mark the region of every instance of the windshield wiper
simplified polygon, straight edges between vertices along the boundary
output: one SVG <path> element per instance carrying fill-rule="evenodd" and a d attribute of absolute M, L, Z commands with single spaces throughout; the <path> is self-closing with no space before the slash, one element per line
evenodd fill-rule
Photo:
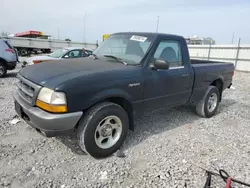
<path fill-rule="evenodd" d="M 122 60 L 122 59 L 112 55 L 104 55 L 102 56 L 112 58 L 119 62 L 123 63 L 125 65 L 129 65 L 127 63 Z"/>

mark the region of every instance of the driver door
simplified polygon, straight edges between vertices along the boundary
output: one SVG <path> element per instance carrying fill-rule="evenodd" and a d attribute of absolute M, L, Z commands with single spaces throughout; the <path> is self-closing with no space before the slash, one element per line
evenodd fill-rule
<path fill-rule="evenodd" d="M 166 39 L 161 39 L 158 43 L 157 48 L 156 48 L 151 62 L 150 63 L 149 67 L 152 66 L 154 59 L 161 59 L 169 63 L 169 70 L 160 70 L 162 69 L 155 70 L 148 68 L 146 72 L 145 89 L 144 97 L 146 102 L 145 103 L 145 108 L 149 110 L 153 110 L 177 105 L 186 103 L 191 93 L 192 88 L 191 83 L 191 77 L 192 76 L 188 75 L 189 70 L 183 61 L 182 55 L 182 51 L 181 46 L 179 41 L 170 40 Z"/>

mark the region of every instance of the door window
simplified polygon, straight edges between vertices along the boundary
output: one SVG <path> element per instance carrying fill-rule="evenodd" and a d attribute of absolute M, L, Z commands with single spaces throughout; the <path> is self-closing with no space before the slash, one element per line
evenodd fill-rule
<path fill-rule="evenodd" d="M 82 50 L 73 50 L 68 53 L 69 58 L 78 58 L 82 57 Z"/>
<path fill-rule="evenodd" d="M 85 52 L 82 52 L 82 57 L 88 57 L 90 55 L 87 51 L 83 51 Z"/>
<path fill-rule="evenodd" d="M 160 59 L 164 60 L 169 63 L 169 66 L 170 68 L 181 67 L 183 66 L 181 50 L 179 42 L 175 41 L 174 41 L 165 40 L 160 42 L 155 52 L 154 57 L 156 59 Z"/>

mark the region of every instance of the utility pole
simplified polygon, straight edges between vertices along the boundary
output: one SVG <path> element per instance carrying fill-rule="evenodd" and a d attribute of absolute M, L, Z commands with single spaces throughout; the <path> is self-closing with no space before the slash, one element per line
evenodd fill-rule
<path fill-rule="evenodd" d="M 58 26 L 58 41 L 60 37 L 60 34 L 59 36 L 60 32 L 60 31 Z"/>
<path fill-rule="evenodd" d="M 156 32 L 158 32 L 159 22 L 159 16 L 157 16 L 157 23 Z"/>
<path fill-rule="evenodd" d="M 84 14 L 84 25 L 83 38 L 83 43 L 86 43 L 85 35 L 86 29 L 86 11 Z"/>
<path fill-rule="evenodd" d="M 232 45 L 234 42 L 234 33 L 233 31 L 232 40 Z"/>

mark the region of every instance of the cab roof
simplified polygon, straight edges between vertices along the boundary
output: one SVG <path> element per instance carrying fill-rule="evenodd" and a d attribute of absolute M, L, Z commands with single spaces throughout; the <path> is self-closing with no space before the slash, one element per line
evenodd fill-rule
<path fill-rule="evenodd" d="M 145 36 L 160 37 L 166 37 L 175 39 L 179 38 L 178 39 L 182 38 L 180 39 L 184 39 L 182 36 L 173 34 L 162 33 L 150 32 L 117 32 L 119 33 L 115 33 L 112 35 L 121 34 L 127 34 L 140 35 Z"/>

